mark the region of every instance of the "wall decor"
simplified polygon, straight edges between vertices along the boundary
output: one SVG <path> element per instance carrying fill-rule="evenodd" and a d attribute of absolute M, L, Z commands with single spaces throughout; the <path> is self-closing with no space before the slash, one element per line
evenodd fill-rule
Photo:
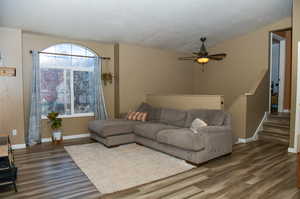
<path fill-rule="evenodd" d="M 2 76 L 15 77 L 16 75 L 16 67 L 0 67 L 0 76 Z"/>
<path fill-rule="evenodd" d="M 113 77 L 112 73 L 108 72 L 110 73 L 102 73 L 101 77 L 104 82 L 105 87 L 108 83 L 111 84 L 112 84 L 113 78 Z"/>

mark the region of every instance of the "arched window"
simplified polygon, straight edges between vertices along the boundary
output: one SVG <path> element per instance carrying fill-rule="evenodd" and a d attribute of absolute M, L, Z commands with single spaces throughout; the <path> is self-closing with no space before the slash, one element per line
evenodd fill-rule
<path fill-rule="evenodd" d="M 93 81 L 95 62 L 97 55 L 88 48 L 69 43 L 65 43 L 52 46 L 44 50 L 40 54 L 40 90 L 42 109 L 42 115 L 45 116 L 51 111 L 59 112 L 62 117 L 69 117 L 90 116 L 94 116 L 94 108 L 95 94 L 93 85 Z"/>

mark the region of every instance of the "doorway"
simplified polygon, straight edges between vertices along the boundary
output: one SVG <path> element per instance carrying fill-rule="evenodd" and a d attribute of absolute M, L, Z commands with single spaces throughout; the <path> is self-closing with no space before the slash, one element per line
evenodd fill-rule
<path fill-rule="evenodd" d="M 292 56 L 291 58 L 292 43 L 291 36 L 292 32 L 290 28 L 286 30 L 276 31 L 272 31 L 270 34 L 270 77 L 270 85 L 269 110 L 271 113 L 275 113 L 290 112 L 291 87 L 291 62 Z"/>

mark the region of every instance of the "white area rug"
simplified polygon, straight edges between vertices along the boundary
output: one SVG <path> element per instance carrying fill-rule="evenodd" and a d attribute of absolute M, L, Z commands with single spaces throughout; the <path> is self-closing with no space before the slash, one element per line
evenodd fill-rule
<path fill-rule="evenodd" d="M 64 147 L 71 156 L 80 169 L 84 172 L 101 193 L 111 193 L 146 183 L 180 173 L 194 168 L 192 165 L 188 164 L 184 161 L 139 145 L 131 144 L 109 149 L 98 143 L 91 143 L 93 144 L 77 145 Z"/>

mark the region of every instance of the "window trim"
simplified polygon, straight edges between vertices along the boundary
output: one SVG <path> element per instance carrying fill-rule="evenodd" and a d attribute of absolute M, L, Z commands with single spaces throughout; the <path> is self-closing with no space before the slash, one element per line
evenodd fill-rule
<path fill-rule="evenodd" d="M 67 118 L 92 117 L 96 116 L 94 112 L 84 113 L 75 113 L 74 106 L 74 84 L 73 80 L 74 76 L 73 75 L 75 71 L 86 72 L 94 72 L 94 69 L 93 69 L 89 67 L 79 66 L 73 65 L 75 66 L 43 66 L 39 68 L 42 69 L 59 69 L 64 70 L 64 77 L 66 77 L 66 70 L 70 71 L 70 82 L 71 106 L 71 114 L 69 115 L 59 115 L 58 118 Z M 86 49 L 89 54 L 92 54 L 97 57 L 98 56 L 97 53 L 90 49 L 84 46 L 72 43 L 62 43 L 54 45 L 53 45 L 41 51 L 47 53 L 47 50 L 51 47 L 58 45 L 67 44 L 71 44 L 71 48 L 72 46 L 72 45 Z M 42 115 L 41 118 L 42 120 L 48 119 L 47 116 L 48 115 Z M 74 54 L 70 54 L 71 57 Z M 66 81 L 66 78 L 64 78 L 65 80 L 63 81 Z M 65 84 L 67 83 L 65 82 L 64 82 Z"/>
<path fill-rule="evenodd" d="M 73 118 L 88 117 L 93 117 L 96 115 L 92 112 L 88 113 L 81 113 L 75 114 L 77 113 L 70 115 L 59 115 L 58 118 Z M 41 119 L 46 120 L 48 119 L 47 116 L 43 115 L 42 114 Z"/>

